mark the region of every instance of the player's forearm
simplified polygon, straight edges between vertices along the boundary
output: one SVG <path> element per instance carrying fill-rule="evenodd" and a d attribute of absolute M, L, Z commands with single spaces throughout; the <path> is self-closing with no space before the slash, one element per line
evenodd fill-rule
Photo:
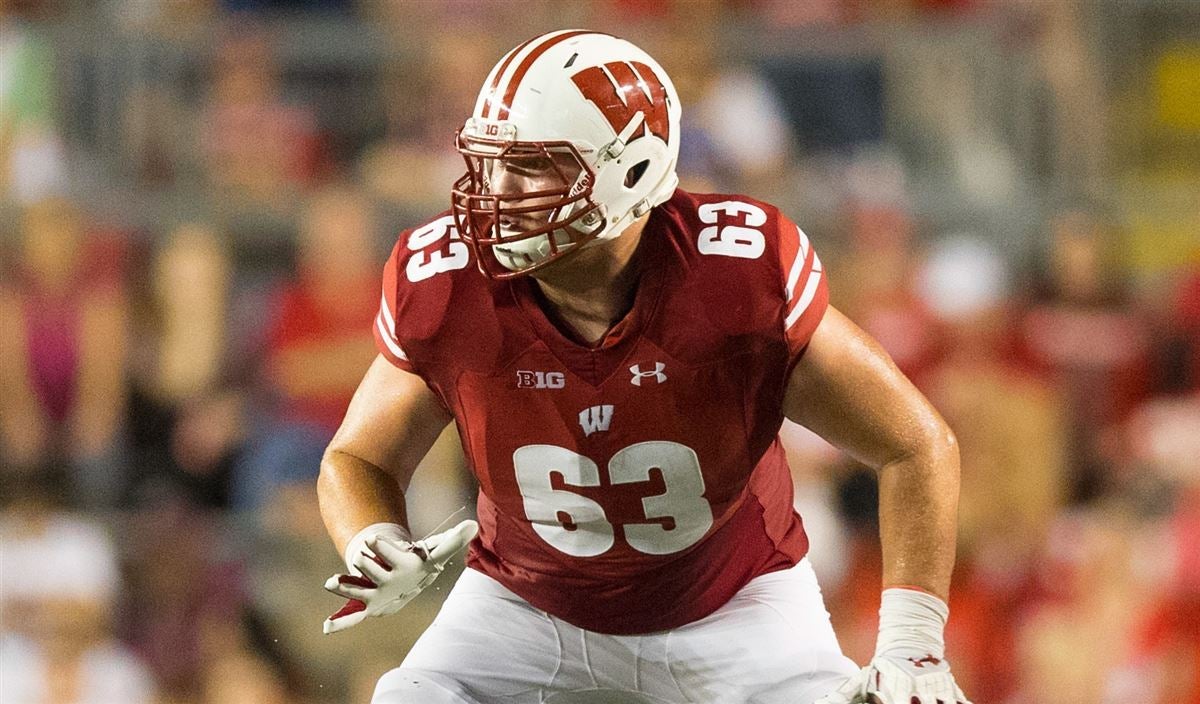
<path fill-rule="evenodd" d="M 931 592 L 945 601 L 948 597 L 951 575 L 954 564 L 959 486 L 959 456 L 957 443 L 947 428 L 943 436 L 927 443 L 919 451 L 885 465 L 879 472 L 880 500 L 879 512 L 883 563 L 883 587 L 912 586 Z"/>
<path fill-rule="evenodd" d="M 362 528 L 377 523 L 396 523 L 408 528 L 404 493 L 396 477 L 383 469 L 345 452 L 330 449 L 323 458 L 317 484 L 320 509 L 325 526 L 339 553 L 343 554 L 348 543 Z"/>

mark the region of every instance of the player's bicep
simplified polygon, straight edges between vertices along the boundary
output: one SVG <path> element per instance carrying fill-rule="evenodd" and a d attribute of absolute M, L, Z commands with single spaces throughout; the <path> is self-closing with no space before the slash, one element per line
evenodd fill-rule
<path fill-rule="evenodd" d="M 879 344 L 831 305 L 827 310 L 790 375 L 784 401 L 784 413 L 791 420 L 805 426 L 865 464 L 877 468 L 895 460 L 924 450 L 931 444 L 948 440 L 949 430 L 934 408 L 899 370 Z"/>
<path fill-rule="evenodd" d="M 328 452 L 348 454 L 381 468 L 394 475 L 402 487 L 406 487 L 413 471 L 451 419 L 436 395 L 419 376 L 396 366 L 380 354 L 366 372 L 350 403 L 342 424 L 330 444 Z"/>

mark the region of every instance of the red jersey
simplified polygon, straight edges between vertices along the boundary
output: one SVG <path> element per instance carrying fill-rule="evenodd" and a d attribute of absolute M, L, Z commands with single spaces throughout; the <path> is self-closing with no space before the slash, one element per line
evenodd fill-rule
<path fill-rule="evenodd" d="M 786 380 L 827 308 L 828 294 L 820 262 L 802 231 L 772 206 L 740 196 L 690 194 L 681 190 L 652 212 L 638 247 L 643 266 L 632 309 L 592 348 L 563 334 L 541 308 L 535 282 L 528 278 L 497 282 L 480 275 L 448 215 L 401 234 L 385 270 L 383 300 L 374 331 L 379 349 L 392 363 L 423 377 L 455 419 L 468 463 L 478 480 L 479 535 L 470 547 L 467 562 L 539 608 L 584 629 L 611 634 L 643 633 L 678 627 L 712 613 L 755 576 L 793 566 L 807 551 L 807 537 L 793 508 L 791 475 L 778 439 Z"/>

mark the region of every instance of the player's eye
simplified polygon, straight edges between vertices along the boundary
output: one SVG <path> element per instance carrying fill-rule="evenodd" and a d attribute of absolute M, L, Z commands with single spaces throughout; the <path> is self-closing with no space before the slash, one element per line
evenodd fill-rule
<path fill-rule="evenodd" d="M 552 161 L 548 158 L 544 156 L 532 156 L 528 157 L 518 157 L 507 160 L 506 169 L 515 174 L 523 176 L 532 177 L 554 172 L 554 166 Z"/>

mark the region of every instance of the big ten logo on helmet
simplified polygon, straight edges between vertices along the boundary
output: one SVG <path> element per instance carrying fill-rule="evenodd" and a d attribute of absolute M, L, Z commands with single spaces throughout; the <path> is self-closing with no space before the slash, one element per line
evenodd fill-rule
<path fill-rule="evenodd" d="M 496 136 L 500 134 L 499 125 L 495 124 L 488 124 L 484 125 L 484 134 L 490 136 Z"/>
<path fill-rule="evenodd" d="M 669 141 L 670 126 L 666 88 L 651 68 L 642 62 L 609 62 L 602 67 L 589 67 L 573 75 L 571 79 L 585 97 L 599 109 L 616 133 L 620 134 L 639 111 L 643 113 L 645 121 L 640 135 L 631 135 L 630 142 L 636 136 L 646 135 L 647 130 L 665 142 Z"/>
<path fill-rule="evenodd" d="M 531 371 L 520 370 L 516 372 L 517 376 L 517 388 L 552 389 L 560 389 L 565 387 L 565 374 L 561 372 L 553 372 Z"/>

